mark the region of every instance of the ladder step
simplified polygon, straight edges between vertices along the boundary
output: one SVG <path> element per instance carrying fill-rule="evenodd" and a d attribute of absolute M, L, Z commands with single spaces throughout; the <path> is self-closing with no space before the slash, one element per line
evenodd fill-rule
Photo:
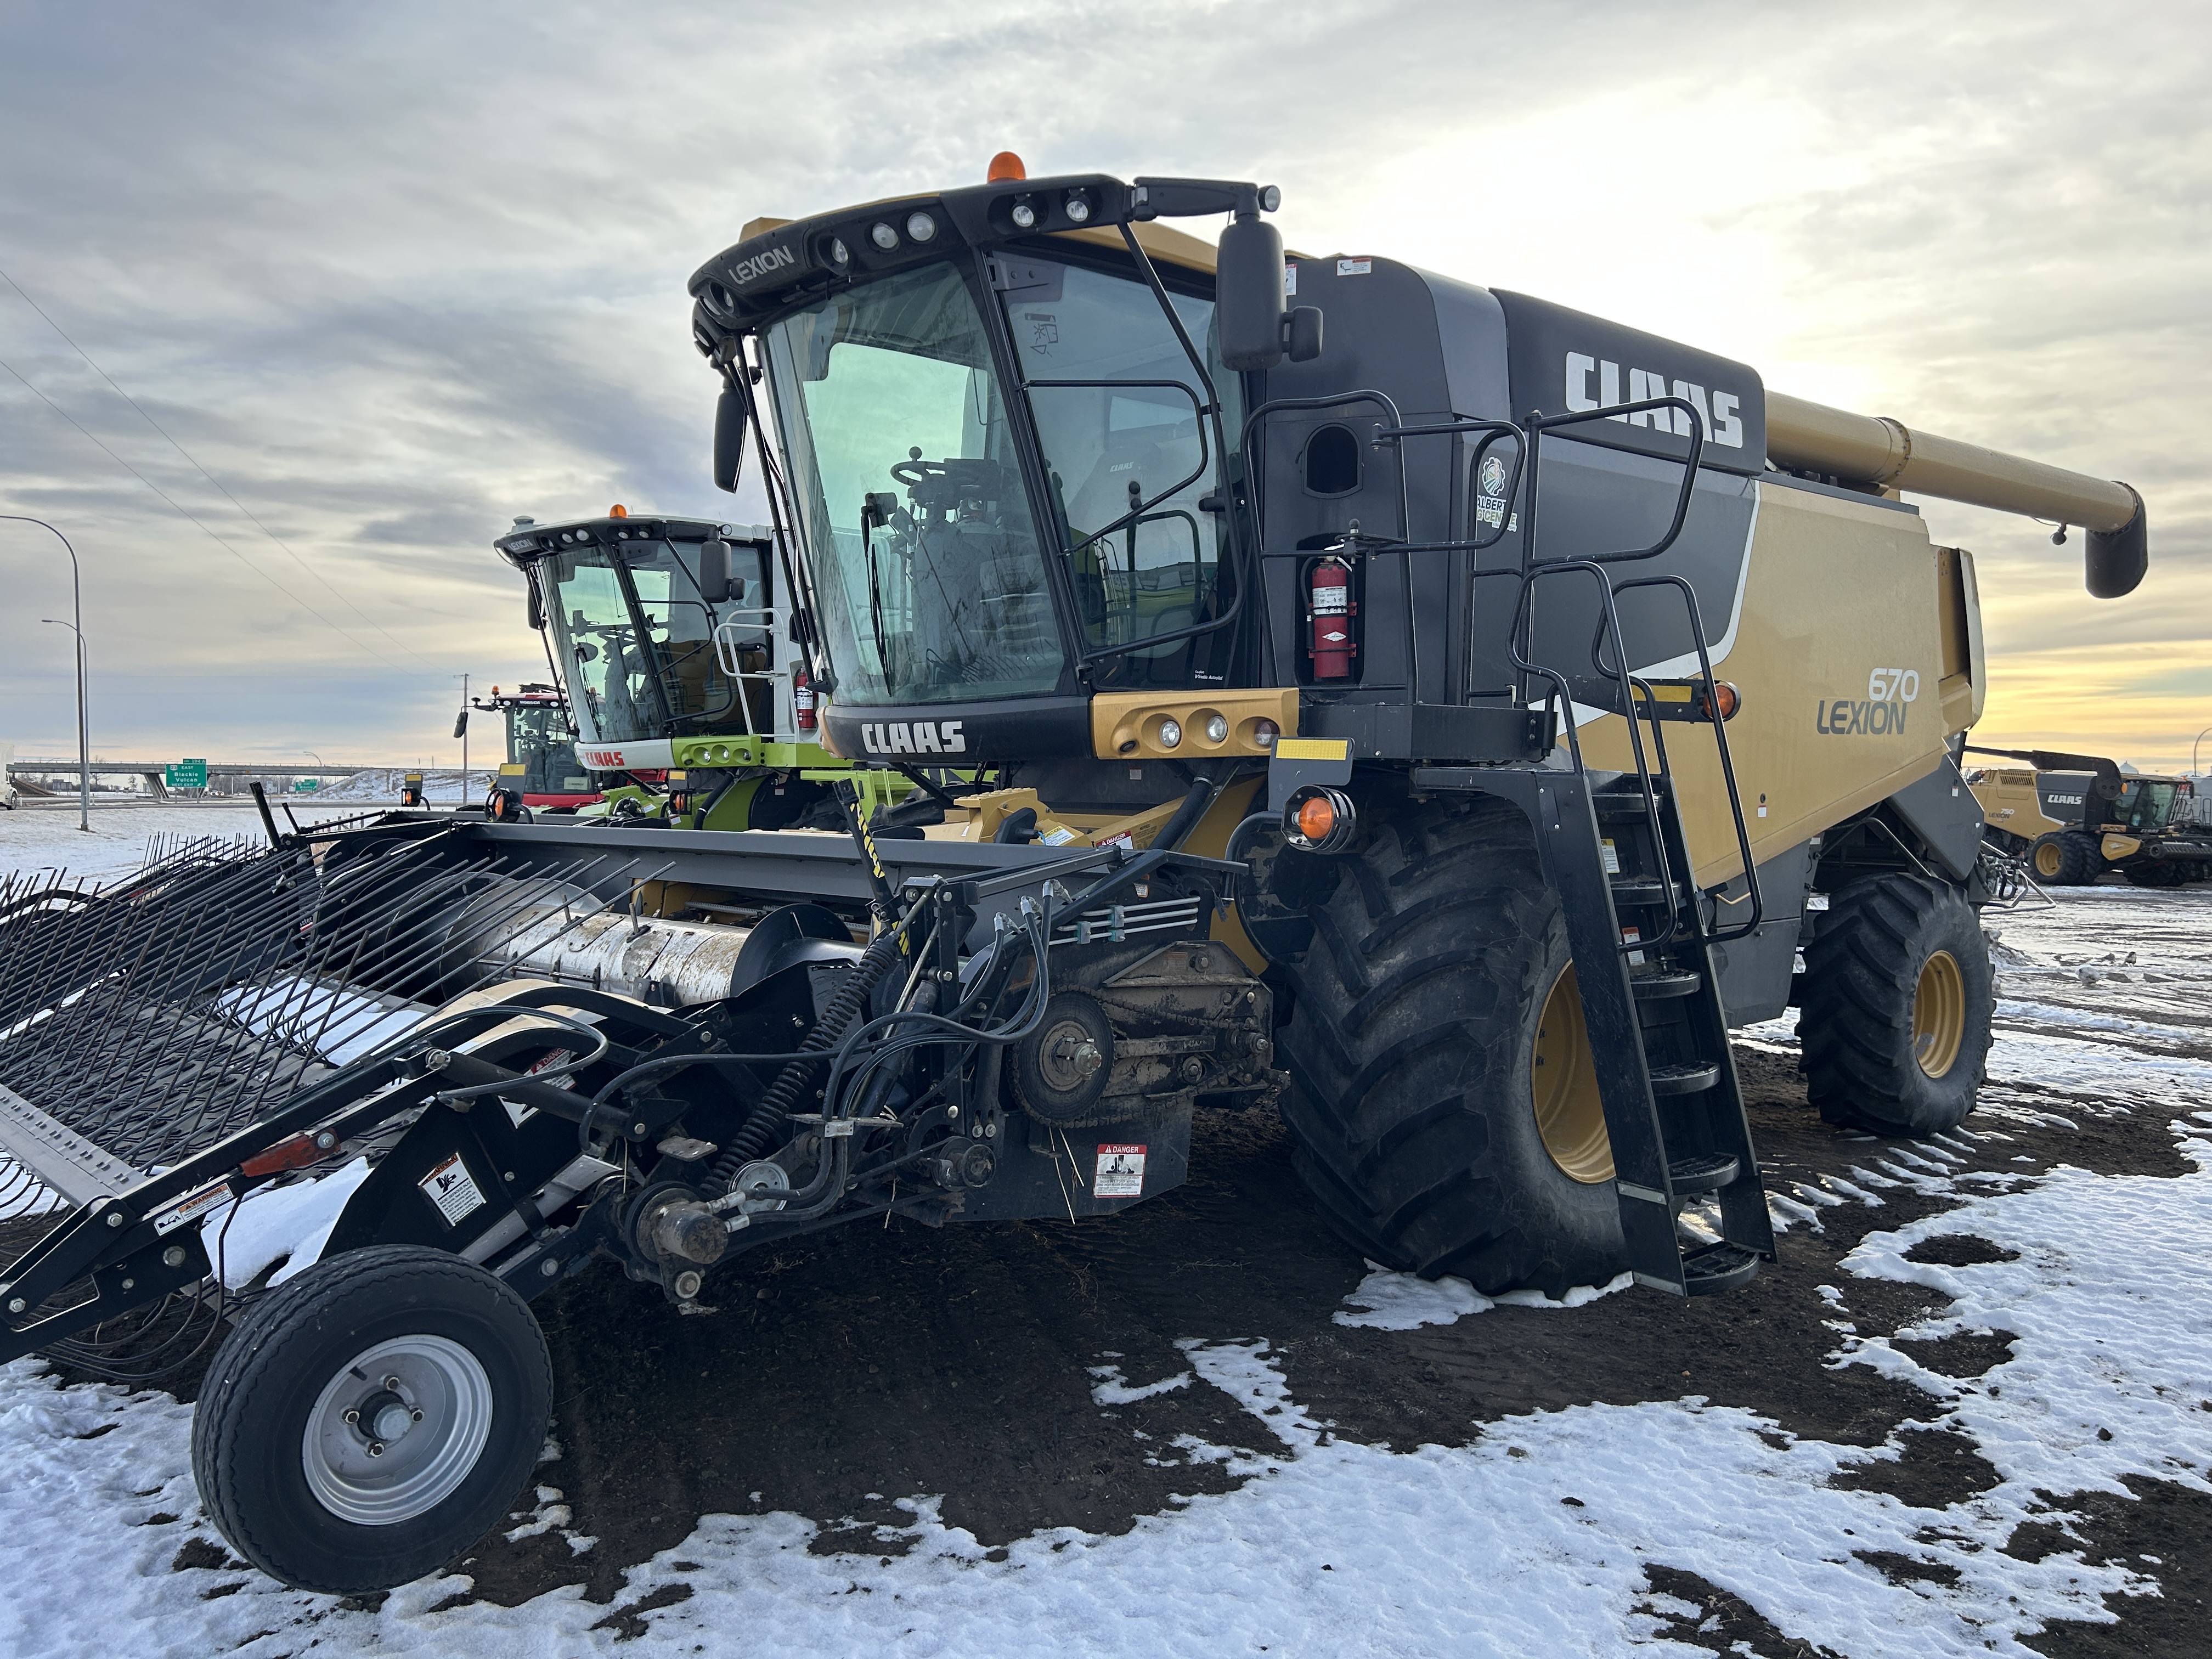
<path fill-rule="evenodd" d="M 1594 797 L 1593 805 L 1598 820 L 1602 823 L 1648 823 L 1649 818 L 1642 796 L 1601 796 Z M 1667 798 L 1663 785 L 1655 789 L 1663 823 Z"/>
<path fill-rule="evenodd" d="M 1662 1065 L 1651 1067 L 1650 1074 L 1653 1096 L 1659 1097 L 1692 1094 L 1712 1088 L 1719 1080 L 1720 1068 L 1716 1063 L 1699 1062 L 1696 1063 Z"/>
<path fill-rule="evenodd" d="M 1698 1193 L 1714 1192 L 1731 1183 L 1736 1177 L 1740 1165 L 1734 1157 L 1723 1154 L 1697 1154 L 1672 1162 L 1668 1166 L 1668 1179 L 1677 1196 Z"/>
<path fill-rule="evenodd" d="M 1692 995 L 1702 986 L 1703 979 L 1699 974 L 1685 970 L 1662 969 L 1657 972 L 1632 974 L 1630 981 L 1634 996 L 1639 1001 L 1660 1000 Z"/>
<path fill-rule="evenodd" d="M 1610 884 L 1612 894 L 1615 905 L 1661 905 L 1666 902 L 1667 884 L 1657 878 L 1638 873 L 1612 877 Z"/>
<path fill-rule="evenodd" d="M 1723 1241 L 1683 1255 L 1682 1261 L 1686 1293 L 1690 1296 L 1716 1294 L 1737 1288 L 1756 1276 L 1759 1264 L 1759 1254 L 1742 1246 Z"/>

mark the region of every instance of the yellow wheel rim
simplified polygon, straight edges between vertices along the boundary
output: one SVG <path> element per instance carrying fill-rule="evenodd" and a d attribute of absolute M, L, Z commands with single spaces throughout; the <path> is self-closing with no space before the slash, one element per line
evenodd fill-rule
<path fill-rule="evenodd" d="M 1569 963 L 1554 981 L 1544 1002 L 1532 1048 L 1531 1080 L 1534 1115 L 1547 1152 L 1563 1173 L 1581 1183 L 1594 1184 L 1613 1179 L 1614 1168 L 1584 1015 L 1573 967 Z"/>
<path fill-rule="evenodd" d="M 1922 1071 L 1931 1078 L 1945 1077 L 1957 1060 L 1965 1036 L 1966 998 L 1962 973 L 1955 958 L 1948 951 L 1936 951 L 1923 965 L 1916 988 L 1912 1018 L 1914 1056 Z"/>
<path fill-rule="evenodd" d="M 2054 842 L 2045 844 L 2035 849 L 2034 864 L 2038 875 L 2047 878 L 2059 875 L 2063 864 L 2063 854 L 2061 848 Z"/>

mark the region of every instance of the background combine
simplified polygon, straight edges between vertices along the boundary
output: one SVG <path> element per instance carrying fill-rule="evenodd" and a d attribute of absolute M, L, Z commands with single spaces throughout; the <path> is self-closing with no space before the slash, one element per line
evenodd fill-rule
<path fill-rule="evenodd" d="M 1972 775 L 1972 787 L 1985 817 L 1985 836 L 2000 848 L 2026 859 L 2037 881 L 2046 885 L 2081 885 L 2114 871 L 2140 887 L 2176 887 L 2212 877 L 2212 837 L 2200 821 L 2194 783 L 2188 778 L 2124 773 L 2109 758 L 2037 750 L 2018 750 L 1967 746 L 1968 751 L 2029 763 L 2024 768 L 1984 768 Z"/>
<path fill-rule="evenodd" d="M 514 799 L 492 804 L 495 816 L 511 816 L 519 807 L 539 811 L 566 811 L 591 804 L 600 799 L 593 781 L 575 754 L 576 732 L 559 684 L 525 684 L 508 692 L 495 684 L 490 697 L 471 699 L 471 708 L 502 716 L 507 757 L 498 770 L 495 791 Z"/>
<path fill-rule="evenodd" d="M 896 775 L 864 776 L 819 744 L 814 691 L 791 632 L 789 558 L 777 559 L 770 532 L 696 520 L 630 514 L 618 505 L 606 517 L 542 526 L 523 518 L 495 546 L 527 584 L 527 623 L 540 635 L 580 766 L 600 776 L 601 789 L 590 802 L 574 802 L 586 817 L 712 830 L 841 829 L 827 785 L 842 780 L 858 788 L 864 811 L 874 812 L 905 796 L 911 783 Z"/>
<path fill-rule="evenodd" d="M 1830 1119 L 1885 1134 L 1931 1134 L 1967 1114 L 1990 1038 L 1981 811 L 1955 763 L 1986 684 L 1972 556 L 1931 544 L 1905 488 L 2083 526 L 2092 592 L 2125 593 L 2146 568 L 2144 514 L 2132 490 L 1768 394 L 1750 367 L 1555 307 L 1367 256 L 1285 259 L 1255 185 L 1080 175 L 1031 182 L 1005 156 L 988 185 L 751 228 L 693 278 L 695 338 L 721 380 L 714 478 L 732 488 L 750 450 L 773 514 L 764 532 L 624 516 L 511 534 L 593 769 L 679 768 L 684 798 L 554 823 L 406 815 L 280 838 L 258 855 L 191 851 L 111 893 L 35 881 L 0 900 L 0 1141 L 65 1209 L 5 1273 L 6 1355 L 46 1347 L 118 1370 L 234 1316 L 198 1409 L 194 1465 L 210 1512 L 242 1555 L 289 1582 L 345 1591 L 395 1583 L 454 1558 L 502 1513 L 540 1443 L 549 1383 L 529 1297 L 605 1259 L 686 1314 L 711 1310 L 716 1275 L 776 1239 L 896 1212 L 926 1222 L 1107 1216 L 1182 1182 L 1197 1111 L 1281 1106 L 1318 1212 L 1371 1259 L 1492 1289 L 1637 1281 L 1680 1296 L 1741 1285 L 1773 1245 L 1726 1033 L 1798 1005 L 1813 1097 Z M 227 1253 L 233 1220 L 276 1201 L 314 1223 L 276 1285 Z M 909 799 L 870 809 L 848 775 L 810 779 L 796 697 L 804 673 L 822 750 L 903 779 Z M 775 780 L 823 791 L 769 831 Z M 1218 248 L 1156 222 L 1227 215 Z"/>

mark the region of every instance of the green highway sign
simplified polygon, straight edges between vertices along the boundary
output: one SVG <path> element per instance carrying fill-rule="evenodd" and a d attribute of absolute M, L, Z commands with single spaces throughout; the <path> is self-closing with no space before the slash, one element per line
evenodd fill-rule
<path fill-rule="evenodd" d="M 165 783 L 167 787 L 204 789 L 208 781 L 208 762 L 204 758 L 190 758 L 167 764 L 165 769 Z"/>
<path fill-rule="evenodd" d="M 293 793 L 308 793 L 316 792 L 319 787 L 319 779 L 312 777 L 296 779 L 292 785 Z"/>

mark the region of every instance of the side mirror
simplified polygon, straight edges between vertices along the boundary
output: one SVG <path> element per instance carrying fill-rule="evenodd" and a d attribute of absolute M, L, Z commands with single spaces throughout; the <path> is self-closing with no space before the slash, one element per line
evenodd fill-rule
<path fill-rule="evenodd" d="M 729 545 L 717 536 L 701 544 L 698 570 L 698 584 L 702 601 L 710 605 L 719 605 L 728 602 L 731 587 L 731 563 Z"/>
<path fill-rule="evenodd" d="M 546 622 L 542 599 L 534 569 L 525 568 L 526 597 L 526 619 L 529 629 L 534 632 L 543 632 Z"/>
<path fill-rule="evenodd" d="M 1254 212 L 1237 215 L 1224 229 L 1218 242 L 1216 316 L 1224 363 L 1231 371 L 1262 370 L 1273 367 L 1284 356 L 1283 335 L 1285 270 L 1281 239 L 1275 228 Z"/>
<path fill-rule="evenodd" d="M 1323 314 L 1318 307 L 1301 307 L 1291 310 L 1283 320 L 1283 334 L 1287 356 L 1293 362 L 1309 362 L 1318 356 L 1322 351 L 1323 337 Z"/>
<path fill-rule="evenodd" d="M 465 736 L 468 727 L 469 714 L 467 708 L 463 708 L 458 714 L 453 731 L 453 738 L 457 739 Z"/>
<path fill-rule="evenodd" d="M 726 386 L 718 400 L 714 440 L 713 475 L 714 484 L 725 492 L 735 492 L 742 469 L 746 421 L 745 398 L 734 385 Z"/>

